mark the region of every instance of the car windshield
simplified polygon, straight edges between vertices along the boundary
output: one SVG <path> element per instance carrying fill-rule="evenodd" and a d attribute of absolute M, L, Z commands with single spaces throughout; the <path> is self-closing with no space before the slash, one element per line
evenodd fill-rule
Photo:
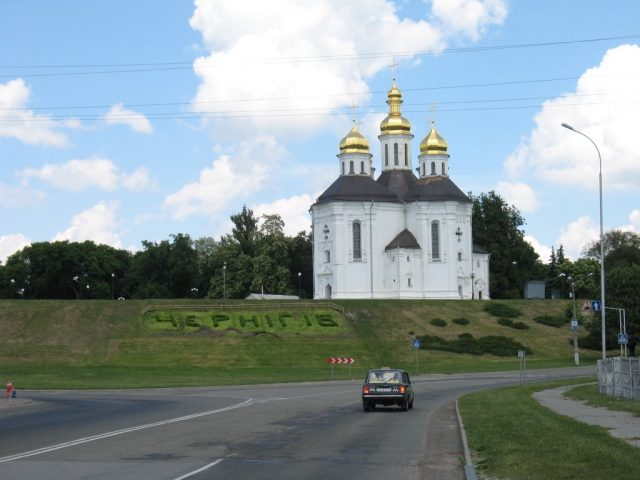
<path fill-rule="evenodd" d="M 368 373 L 367 383 L 374 384 L 380 384 L 384 383 L 397 384 L 401 383 L 402 375 L 400 371 L 394 370 L 373 370 Z"/>

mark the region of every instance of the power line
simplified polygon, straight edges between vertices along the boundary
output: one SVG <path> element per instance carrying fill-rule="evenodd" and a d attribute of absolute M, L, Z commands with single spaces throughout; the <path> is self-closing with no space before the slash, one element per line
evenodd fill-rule
<path fill-rule="evenodd" d="M 440 50 L 425 50 L 374 52 L 355 54 L 315 56 L 302 57 L 260 58 L 246 59 L 242 64 L 300 63 L 334 61 L 374 59 L 389 57 L 409 57 L 427 55 L 432 55 L 485 52 L 517 49 L 546 47 L 636 39 L 640 38 L 640 34 L 625 35 L 558 41 L 498 45 L 457 48 L 448 48 Z M 11 74 L 0 75 L 0 78 L 12 78 L 19 77 L 23 78 L 42 77 L 111 74 L 185 70 L 193 68 L 194 60 L 188 61 L 160 62 L 115 63 L 107 64 L 63 64 L 41 65 L 0 65 L 0 69 L 64 69 L 97 68 L 109 70 L 98 70 Z M 214 62 L 200 61 L 197 66 L 214 66 Z"/>
<path fill-rule="evenodd" d="M 388 93 L 384 90 L 373 90 L 375 91 L 363 92 L 333 93 L 282 97 L 247 98 L 237 99 L 223 99 L 195 102 L 165 102 L 143 103 L 126 104 L 126 108 L 143 108 L 163 106 L 186 106 L 225 103 L 235 103 L 284 101 L 300 99 L 319 98 L 342 96 L 348 97 Z M 581 76 L 569 76 L 538 79 L 530 79 L 470 84 L 443 85 L 428 87 L 402 88 L 404 92 L 412 92 L 471 88 L 475 88 L 555 82 L 562 81 L 577 80 Z M 30 111 L 51 110 L 97 109 L 113 107 L 113 104 L 107 105 L 77 105 L 30 107 Z M 474 102 L 491 101 L 522 100 L 546 98 L 549 97 L 522 97 L 524 98 L 476 100 Z M 9 108 L 0 108 L 0 112 L 5 111 L 20 111 L 26 109 L 22 107 L 11 107 Z M 603 75 L 592 78 L 608 78 L 614 76 L 638 75 L 636 74 L 616 74 L 614 75 Z M 458 102 L 469 102 L 468 100 Z"/>
<path fill-rule="evenodd" d="M 145 115 L 146 120 L 208 119 L 255 118 L 302 117 L 332 115 L 342 115 L 345 113 L 331 108 L 320 109 L 313 111 L 306 109 L 259 111 L 234 111 L 186 113 L 174 112 L 162 112 Z M 102 115 L 91 115 L 71 117 L 42 116 L 38 117 L 31 117 L 27 119 L 30 123 L 35 122 L 43 122 L 60 121 L 72 119 L 86 121 L 100 121 L 110 119 L 124 120 L 137 118 L 140 114 L 135 112 L 134 114 Z M 542 104 L 538 104 L 497 106 L 466 107 L 450 108 L 441 108 L 438 112 L 484 111 L 513 110 L 541 108 Z M 640 102 L 640 99 L 627 99 L 611 101 L 576 103 L 556 103 L 545 105 L 553 108 L 575 106 L 589 106 L 621 103 L 626 104 Z M 0 117 L 0 123 L 8 123 L 24 121 L 23 117 Z M 404 110 L 404 113 L 424 113 L 428 111 L 426 107 L 422 109 Z M 378 110 L 371 108 L 365 113 L 386 113 L 381 105 Z M 450 102 L 454 104 L 463 102 Z"/>

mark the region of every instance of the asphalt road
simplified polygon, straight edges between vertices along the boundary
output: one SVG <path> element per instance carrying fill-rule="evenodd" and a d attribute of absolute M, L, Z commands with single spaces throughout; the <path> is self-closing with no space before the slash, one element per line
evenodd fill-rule
<path fill-rule="evenodd" d="M 168 479 L 332 479 L 462 479 L 461 445 L 455 417 L 454 400 L 466 392 L 520 382 L 519 372 L 419 377 L 415 379 L 415 408 L 406 413 L 394 408 L 379 408 L 369 414 L 362 411 L 360 395 L 361 381 L 325 382 L 233 387 L 84 392 L 56 391 L 22 391 L 17 402 L 4 401 L 0 411 L 0 479 Z M 594 374 L 593 368 L 529 371 L 527 376 L 530 381 Z"/>

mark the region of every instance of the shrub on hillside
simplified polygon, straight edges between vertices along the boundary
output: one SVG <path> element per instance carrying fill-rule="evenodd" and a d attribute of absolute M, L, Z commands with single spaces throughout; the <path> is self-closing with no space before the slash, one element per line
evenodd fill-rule
<path fill-rule="evenodd" d="M 439 318 L 435 318 L 435 319 L 430 320 L 430 324 L 439 327 L 446 327 L 447 323 L 445 320 Z"/>
<path fill-rule="evenodd" d="M 529 328 L 529 326 L 523 322 L 515 322 L 512 320 L 508 318 L 499 318 L 497 321 L 500 325 L 515 329 L 522 330 L 530 329 Z"/>
<path fill-rule="evenodd" d="M 454 323 L 460 325 L 467 325 L 471 322 L 468 319 L 464 318 L 456 318 L 451 321 Z"/>
<path fill-rule="evenodd" d="M 512 327 L 513 323 L 514 323 L 513 320 L 512 320 L 508 318 L 499 318 L 497 321 L 500 325 L 508 327 Z"/>
<path fill-rule="evenodd" d="M 534 318 L 534 321 L 541 324 L 557 328 L 561 327 L 566 321 L 566 320 L 560 317 L 544 315 L 545 316 L 538 316 Z"/>
<path fill-rule="evenodd" d="M 490 336 L 475 338 L 469 333 L 460 334 L 456 340 L 447 340 L 437 336 L 431 335 L 419 336 L 422 342 L 421 349 L 447 351 L 457 353 L 464 353 L 477 355 L 490 354 L 497 356 L 516 356 L 519 350 L 523 350 L 528 354 L 533 354 L 532 350 L 511 338 L 500 336 Z"/>
<path fill-rule="evenodd" d="M 520 316 L 521 314 L 520 310 L 507 304 L 501 303 L 488 302 L 484 307 L 484 311 L 492 315 L 497 317 L 510 318 L 515 318 Z"/>

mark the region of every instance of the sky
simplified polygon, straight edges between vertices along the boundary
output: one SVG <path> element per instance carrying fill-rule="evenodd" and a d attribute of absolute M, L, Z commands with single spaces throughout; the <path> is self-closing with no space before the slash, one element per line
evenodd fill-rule
<path fill-rule="evenodd" d="M 138 252 L 145 241 L 160 242 L 177 233 L 218 239 L 232 228 L 229 217 L 247 206 L 257 215 L 278 213 L 289 236 L 310 228 L 309 206 L 339 176 L 338 145 L 355 121 L 369 142 L 376 171 L 380 172 L 379 122 L 387 115 L 386 95 L 394 77 L 403 95 L 402 112 L 412 123 L 414 168 L 420 144 L 432 121 L 449 145 L 451 179 L 464 191 L 477 195 L 494 190 L 522 213 L 524 235 L 546 263 L 552 247 L 562 246 L 568 258 L 579 259 L 584 246 L 599 237 L 599 171 L 602 175 L 603 222 L 605 231 L 619 229 L 640 233 L 640 60 L 640 3 L 636 0 L 539 0 L 310 0 L 138 0 L 84 1 L 0 0 L 0 191 L 0 261 L 35 241 L 90 241 Z M 564 121 L 589 137 L 598 149 L 586 138 L 561 126 Z"/>

